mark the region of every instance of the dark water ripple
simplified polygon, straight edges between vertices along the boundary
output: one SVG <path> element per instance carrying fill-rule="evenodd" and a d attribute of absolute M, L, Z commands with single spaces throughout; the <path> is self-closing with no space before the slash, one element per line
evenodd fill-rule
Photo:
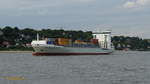
<path fill-rule="evenodd" d="M 24 52 L 8 53 L 0 53 L 0 84 L 150 84 L 150 52 L 139 52 L 133 51 L 135 52 L 129 51 L 128 52 L 122 51 L 117 51 L 110 55 L 90 56 L 54 56 L 46 57 L 48 56 L 38 57 L 32 56 L 31 53 Z M 20 77 L 24 77 L 24 80 L 12 80 L 6 78 L 8 77 L 16 77 L 14 76 Z"/>

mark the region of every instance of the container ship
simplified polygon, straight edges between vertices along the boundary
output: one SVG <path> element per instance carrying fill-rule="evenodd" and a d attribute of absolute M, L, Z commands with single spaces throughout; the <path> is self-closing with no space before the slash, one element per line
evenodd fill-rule
<path fill-rule="evenodd" d="M 45 55 L 43 56 L 56 55 L 105 55 L 109 54 L 113 52 L 113 48 L 111 42 L 111 33 L 110 31 L 107 31 L 103 32 L 97 32 L 93 33 L 93 37 L 90 41 L 86 42 L 81 40 L 76 40 L 72 41 L 72 39 L 64 38 L 46 38 L 43 40 L 39 40 L 39 36 L 37 33 L 37 40 L 33 40 L 31 43 L 31 44 L 34 49 L 34 53 L 33 51 L 32 55 L 37 56 L 41 56 Z"/>

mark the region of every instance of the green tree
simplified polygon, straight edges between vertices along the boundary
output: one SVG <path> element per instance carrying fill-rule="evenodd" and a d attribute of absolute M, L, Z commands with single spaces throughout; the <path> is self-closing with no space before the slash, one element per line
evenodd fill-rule
<path fill-rule="evenodd" d="M 31 43 L 32 40 L 36 38 L 37 31 L 33 29 L 27 28 L 24 29 L 20 31 L 22 32 L 20 33 L 22 38 L 21 42 L 24 43 Z"/>

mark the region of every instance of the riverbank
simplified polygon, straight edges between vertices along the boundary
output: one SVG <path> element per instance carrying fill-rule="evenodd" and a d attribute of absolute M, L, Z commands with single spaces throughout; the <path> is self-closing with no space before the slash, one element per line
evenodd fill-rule
<path fill-rule="evenodd" d="M 33 48 L 0 48 L 0 53 L 32 53 L 34 51 Z"/>
<path fill-rule="evenodd" d="M 33 51 L 33 48 L 31 47 L 11 47 L 7 48 L 0 48 L 0 51 Z"/>
<path fill-rule="evenodd" d="M 34 51 L 21 51 L 17 50 L 17 51 L 10 50 L 6 51 L 7 50 L 3 51 L 0 51 L 0 53 L 32 53 Z"/>

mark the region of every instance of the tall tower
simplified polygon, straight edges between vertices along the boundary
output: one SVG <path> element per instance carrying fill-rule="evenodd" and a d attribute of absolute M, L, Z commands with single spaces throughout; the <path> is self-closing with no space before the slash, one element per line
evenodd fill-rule
<path fill-rule="evenodd" d="M 98 39 L 99 43 L 99 45 L 102 47 L 100 48 L 105 48 L 109 49 L 113 48 L 111 46 L 111 31 L 105 31 L 103 32 L 97 32 L 93 33 L 93 37 L 96 39 Z"/>

